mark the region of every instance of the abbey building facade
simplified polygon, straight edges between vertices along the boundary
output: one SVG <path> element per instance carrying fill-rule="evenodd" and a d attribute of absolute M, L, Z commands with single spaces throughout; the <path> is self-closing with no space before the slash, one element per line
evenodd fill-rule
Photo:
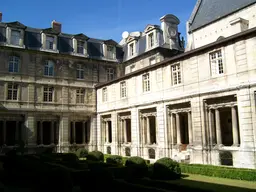
<path fill-rule="evenodd" d="M 180 36 L 178 28 L 180 21 L 176 16 L 170 14 L 160 17 L 160 25 L 148 24 L 142 32 L 132 32 L 124 35 L 120 43 L 110 40 L 103 40 L 91 38 L 83 34 L 66 34 L 62 32 L 60 23 L 53 21 L 51 28 L 37 29 L 28 27 L 18 22 L 0 22 L 0 104 L 0 130 L 2 151 L 13 147 L 22 139 L 25 143 L 28 151 L 41 147 L 56 147 L 58 151 L 64 152 L 73 147 L 85 147 L 91 150 L 97 149 L 109 154 L 118 154 L 124 156 L 139 156 L 153 161 L 162 157 L 170 157 L 180 162 L 219 165 L 250 168 L 256 168 L 256 115 L 255 111 L 256 89 L 256 0 L 232 1 L 222 1 L 198 0 L 187 24 L 187 44 Z M 218 9 L 219 6 L 226 9 Z"/>

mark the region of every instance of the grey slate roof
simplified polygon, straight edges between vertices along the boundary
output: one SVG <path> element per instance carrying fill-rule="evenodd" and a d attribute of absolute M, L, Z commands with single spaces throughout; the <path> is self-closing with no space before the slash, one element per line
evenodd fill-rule
<path fill-rule="evenodd" d="M 51 28 L 41 29 L 34 28 L 26 26 L 16 21 L 8 23 L 0 22 L 0 44 L 6 42 L 6 26 L 9 26 L 15 28 L 21 28 L 25 30 L 24 40 L 24 44 L 26 49 L 40 50 L 42 46 L 41 39 L 41 32 L 44 32 L 48 34 L 54 34 L 58 36 L 58 41 L 57 48 L 59 52 L 59 53 L 66 54 L 71 54 L 73 51 L 73 46 L 72 39 L 73 37 L 77 39 L 86 40 L 87 40 L 88 44 L 88 46 L 87 44 L 88 50 L 89 58 L 97 59 L 101 60 L 104 55 L 103 54 L 103 45 L 104 43 L 114 45 L 116 46 L 116 55 L 118 62 L 122 61 L 123 55 L 123 48 L 117 44 L 117 43 L 112 40 L 104 40 L 92 38 L 90 38 L 83 34 L 82 33 L 78 34 L 71 34 L 61 33 L 57 32 Z"/>
<path fill-rule="evenodd" d="M 256 3 L 256 0 L 199 0 L 193 13 L 190 20 L 190 31 L 193 31 L 197 29 L 213 22 L 219 19 L 232 13 L 248 6 L 254 3 Z"/>

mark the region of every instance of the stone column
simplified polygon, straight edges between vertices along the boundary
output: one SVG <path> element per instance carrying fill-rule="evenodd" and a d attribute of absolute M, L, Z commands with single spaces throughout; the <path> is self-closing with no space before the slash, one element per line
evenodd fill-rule
<path fill-rule="evenodd" d="M 181 138 L 180 123 L 180 116 L 178 112 L 176 115 L 176 122 L 177 136 L 177 143 L 178 145 L 181 144 Z"/>
<path fill-rule="evenodd" d="M 16 121 L 15 130 L 15 139 L 18 143 L 19 141 L 19 137 L 20 133 L 18 132 L 20 132 L 19 127 L 19 121 Z"/>
<path fill-rule="evenodd" d="M 88 136 L 84 133 L 86 133 L 85 121 L 83 121 L 82 124 L 82 143 L 85 144 L 86 142 L 86 136 Z"/>
<path fill-rule="evenodd" d="M 211 145 L 213 145 L 213 125 L 212 116 L 212 112 L 210 108 L 208 112 L 208 116 L 209 130 L 209 140 L 210 138 L 209 143 Z"/>
<path fill-rule="evenodd" d="M 123 142 L 123 119 L 121 119 L 120 122 L 119 134 L 119 138 L 121 145 Z"/>
<path fill-rule="evenodd" d="M 232 115 L 232 126 L 233 140 L 233 144 L 234 146 L 238 146 L 239 144 L 239 138 L 238 129 L 237 114 L 235 106 L 234 105 L 231 109 Z"/>
<path fill-rule="evenodd" d="M 220 120 L 220 113 L 218 108 L 216 109 L 215 110 L 215 114 L 216 128 L 217 142 L 218 145 L 221 145 L 222 143 L 221 127 Z"/>
<path fill-rule="evenodd" d="M 188 112 L 188 125 L 189 139 L 189 144 L 192 145 L 193 143 L 193 132 L 192 123 L 191 112 Z"/>
<path fill-rule="evenodd" d="M 90 136 L 91 128 L 91 121 L 89 120 L 87 120 L 86 125 L 86 135 L 87 143 L 89 143 L 91 138 Z"/>
<path fill-rule="evenodd" d="M 171 144 L 174 145 L 175 143 L 175 136 L 176 134 L 174 130 L 175 126 L 175 122 L 174 115 L 175 114 L 171 113 L 170 117 L 171 121 L 170 119 L 171 123 L 171 131 L 170 129 L 171 133 L 171 140 L 172 140 Z"/>
<path fill-rule="evenodd" d="M 151 144 L 151 140 L 150 131 L 150 121 L 149 117 L 146 117 L 147 123 L 146 122 L 147 128 L 147 132 L 146 130 L 147 134 L 147 144 Z"/>
<path fill-rule="evenodd" d="M 142 135 L 142 144 L 146 144 L 146 133 L 145 135 L 146 131 L 145 121 L 145 117 L 142 117 L 141 120 L 141 127 L 142 131 L 141 129 Z"/>
<path fill-rule="evenodd" d="M 106 143 L 109 143 L 109 124 L 107 120 L 105 123 L 105 127 L 106 139 Z"/>
<path fill-rule="evenodd" d="M 125 118 L 123 122 L 124 124 L 124 142 L 127 143 L 127 126 Z"/>
<path fill-rule="evenodd" d="M 75 127 L 76 122 L 74 120 L 73 122 L 72 127 L 72 131 L 73 135 L 72 133 L 73 139 L 73 144 L 76 144 L 76 125 Z"/>
<path fill-rule="evenodd" d="M 4 120 L 3 123 L 3 144 L 6 144 L 6 120 Z"/>
<path fill-rule="evenodd" d="M 43 121 L 40 121 L 40 144 L 43 144 Z"/>
<path fill-rule="evenodd" d="M 54 121 L 51 121 L 51 144 L 54 144 Z"/>

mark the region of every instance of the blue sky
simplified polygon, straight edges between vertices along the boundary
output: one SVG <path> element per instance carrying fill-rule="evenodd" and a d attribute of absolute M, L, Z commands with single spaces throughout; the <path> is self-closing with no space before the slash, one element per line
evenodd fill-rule
<path fill-rule="evenodd" d="M 63 0 L 43 0 L 39 1 L 33 0 L 1 0 L 1 5 L 0 10 L 3 14 L 3 22 L 17 21 L 17 20 L 27 26 L 38 28 L 45 28 L 50 27 L 50 23 L 54 19 L 62 24 L 62 32 L 74 34 L 83 33 L 90 37 L 104 39 L 113 39 L 119 42 L 123 31 L 128 31 L 128 32 L 144 30 L 147 24 L 160 24 L 159 18 L 166 14 L 170 13 L 176 15 L 181 20 L 181 24 L 179 26 L 179 30 L 185 38 L 185 32 L 186 28 L 185 24 L 191 13 L 196 2 L 196 0 L 181 0 L 177 1 L 167 0 L 75 0 L 71 1 Z"/>

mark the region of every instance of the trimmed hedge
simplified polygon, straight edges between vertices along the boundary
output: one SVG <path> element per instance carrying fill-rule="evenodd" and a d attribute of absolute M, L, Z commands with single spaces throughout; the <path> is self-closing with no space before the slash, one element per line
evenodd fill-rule
<path fill-rule="evenodd" d="M 141 178 L 147 176 L 148 172 L 148 168 L 146 162 L 143 158 L 136 156 L 134 157 L 130 157 L 130 158 L 126 160 L 125 165 L 128 169 L 127 170 L 129 175 L 133 176 L 134 177 Z"/>
<path fill-rule="evenodd" d="M 102 152 L 98 151 L 91 151 L 93 152 L 89 152 L 87 158 L 87 160 L 92 161 L 99 161 L 104 162 L 104 154 Z"/>
<path fill-rule="evenodd" d="M 178 162 L 175 161 L 170 158 L 165 157 L 158 160 L 154 163 L 153 172 L 153 177 L 157 179 L 167 179 L 165 180 L 174 179 L 180 179 L 181 177 L 181 170 Z"/>
<path fill-rule="evenodd" d="M 76 154 L 78 158 L 86 158 L 88 155 L 88 150 L 84 148 L 80 148 L 76 151 L 75 155 Z"/>
<path fill-rule="evenodd" d="M 122 156 L 117 155 L 114 155 L 110 156 L 106 158 L 106 163 L 108 164 L 119 165 L 123 165 L 123 160 Z"/>
<path fill-rule="evenodd" d="M 241 180 L 252 181 L 256 181 L 256 170 L 250 169 L 235 168 L 229 167 L 223 167 L 210 165 L 190 164 L 180 164 L 181 172 L 184 173 L 196 174 L 208 176 L 224 178 Z"/>

